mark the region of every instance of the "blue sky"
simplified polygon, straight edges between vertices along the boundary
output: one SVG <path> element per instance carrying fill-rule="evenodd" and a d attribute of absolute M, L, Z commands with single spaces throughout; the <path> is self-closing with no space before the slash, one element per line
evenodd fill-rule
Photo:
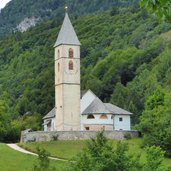
<path fill-rule="evenodd" d="M 0 0 L 0 9 L 5 7 L 6 4 L 10 1 L 12 0 Z"/>

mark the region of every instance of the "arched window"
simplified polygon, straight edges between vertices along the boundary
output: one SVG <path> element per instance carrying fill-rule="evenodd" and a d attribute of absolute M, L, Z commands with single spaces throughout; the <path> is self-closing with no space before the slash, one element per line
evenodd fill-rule
<path fill-rule="evenodd" d="M 73 61 L 69 61 L 69 70 L 73 70 Z"/>
<path fill-rule="evenodd" d="M 100 117 L 100 119 L 108 119 L 107 115 L 106 114 L 102 114 Z"/>
<path fill-rule="evenodd" d="M 60 58 L 60 50 L 58 48 L 58 58 Z"/>
<path fill-rule="evenodd" d="M 94 115 L 90 114 L 87 116 L 87 119 L 95 119 Z"/>
<path fill-rule="evenodd" d="M 70 48 L 69 51 L 69 58 L 73 58 L 74 56 L 74 52 L 72 48 Z"/>
<path fill-rule="evenodd" d="M 60 70 L 60 64 L 58 62 L 58 73 Z"/>

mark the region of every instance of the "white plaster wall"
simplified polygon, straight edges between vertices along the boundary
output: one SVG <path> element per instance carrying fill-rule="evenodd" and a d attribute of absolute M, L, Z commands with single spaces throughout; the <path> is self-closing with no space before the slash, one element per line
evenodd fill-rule
<path fill-rule="evenodd" d="M 55 122 L 56 122 L 55 118 L 52 118 L 51 125 L 51 131 L 55 131 Z"/>
<path fill-rule="evenodd" d="M 115 115 L 114 118 L 114 126 L 115 130 L 130 130 L 130 124 L 131 126 L 130 119 L 130 115 Z M 119 121 L 119 118 L 122 118 L 122 121 Z"/>
<path fill-rule="evenodd" d="M 47 131 L 47 126 L 48 125 L 44 124 L 44 131 Z M 45 119 L 44 122 L 45 124 Z"/>
<path fill-rule="evenodd" d="M 94 117 L 96 118 L 92 119 L 87 119 L 87 116 L 89 115 L 82 115 L 82 122 L 83 126 L 85 124 L 113 124 L 113 119 L 111 119 L 111 116 L 113 115 L 109 114 L 107 115 L 108 119 L 100 119 L 101 114 L 94 114 Z"/>
<path fill-rule="evenodd" d="M 102 115 L 97 114 L 99 115 L 94 114 L 95 119 L 87 119 L 87 116 L 89 115 L 82 115 L 81 124 L 81 129 L 84 130 L 84 125 L 107 125 L 111 124 L 113 125 L 114 123 L 114 130 L 127 130 L 127 131 L 131 130 L 131 126 L 130 128 L 131 123 L 130 119 L 130 115 L 114 115 L 114 118 L 110 117 L 112 116 L 112 114 L 108 114 L 108 119 L 100 119 L 100 116 Z M 122 118 L 122 121 L 119 121 L 119 118 Z"/>
<path fill-rule="evenodd" d="M 50 120 L 51 120 L 51 127 L 48 127 L 47 124 L 44 124 L 44 131 L 55 131 L 55 118 L 50 119 L 52 118 L 50 118 L 45 120 L 44 119 L 44 123 Z"/>

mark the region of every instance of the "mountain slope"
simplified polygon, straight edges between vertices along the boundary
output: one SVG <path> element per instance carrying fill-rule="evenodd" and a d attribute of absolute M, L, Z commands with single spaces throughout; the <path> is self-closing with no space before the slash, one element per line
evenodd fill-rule
<path fill-rule="evenodd" d="M 85 14 L 94 12 L 98 11 L 102 11 L 108 9 L 112 7 L 124 6 L 128 6 L 138 2 L 138 0 L 128 0 L 130 1 L 124 0 L 107 0 L 103 1 L 97 0 L 84 0 L 86 1 L 78 0 L 48 0 L 44 1 L 40 0 L 13 0 L 1 11 L 0 16 L 0 35 L 6 32 L 12 31 L 16 30 L 16 28 L 24 19 L 33 18 L 34 18 L 40 22 L 54 17 L 61 21 L 61 18 L 63 15 L 65 3 L 69 6 L 69 10 L 72 15 L 75 16 L 85 15 Z"/>
<path fill-rule="evenodd" d="M 81 83 L 82 89 L 91 89 L 104 101 L 109 101 L 134 113 L 133 119 L 133 123 L 139 123 L 139 117 L 144 110 L 146 103 L 157 87 L 161 86 L 164 90 L 169 91 L 170 87 L 171 64 L 170 59 L 171 49 L 170 34 L 171 24 L 167 23 L 160 24 L 152 17 L 147 15 L 144 11 L 140 11 L 136 6 L 124 8 L 116 8 L 96 14 L 91 14 L 73 19 L 71 19 L 80 40 L 82 44 L 81 49 Z M 54 77 L 53 46 L 57 36 L 61 23 L 56 18 L 42 23 L 24 33 L 17 32 L 8 34 L 2 37 L 0 41 L 0 124 L 8 131 L 4 133 L 5 139 L 11 137 L 16 138 L 16 134 L 20 135 L 20 130 L 31 127 L 38 129 L 38 125 L 33 125 L 33 123 L 40 123 L 40 117 L 37 113 L 43 116 L 54 107 Z"/>
<path fill-rule="evenodd" d="M 144 70 L 152 63 L 155 58 L 165 50 L 165 42 L 160 38 L 159 34 L 170 29 L 170 24 L 158 25 L 154 19 L 148 17 L 144 19 L 141 12 L 136 12 L 134 8 L 120 8 L 114 16 L 112 15 L 111 11 L 102 13 L 98 15 L 94 14 L 79 18 L 72 23 L 74 24 L 82 44 L 81 53 L 82 61 L 82 66 L 81 70 L 82 74 L 82 89 L 90 88 L 105 101 L 109 101 L 114 90 L 116 95 L 117 89 L 113 88 L 120 82 L 125 87 L 136 79 L 137 79 L 140 68 L 145 65 Z M 56 28 L 59 22 L 52 20 L 38 26 L 23 34 L 17 32 L 4 37 L 1 41 L 0 50 L 0 59 L 1 67 L 0 71 L 1 87 L 1 92 L 4 92 L 4 90 L 10 94 L 12 100 L 16 103 L 15 108 L 16 113 L 24 114 L 29 111 L 35 111 L 39 113 L 44 114 L 50 110 L 54 105 L 53 60 L 53 47 L 58 31 Z M 135 106 L 137 109 L 136 113 L 143 110 L 143 103 L 139 106 Z M 115 102 L 123 106 L 123 105 L 117 98 Z M 129 104 L 125 103 L 124 107 L 128 108 Z"/>

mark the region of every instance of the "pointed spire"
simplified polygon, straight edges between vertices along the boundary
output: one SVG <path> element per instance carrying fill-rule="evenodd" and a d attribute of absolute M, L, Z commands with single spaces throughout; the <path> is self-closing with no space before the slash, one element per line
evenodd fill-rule
<path fill-rule="evenodd" d="M 68 6 L 65 6 L 65 13 L 68 13 Z"/>
<path fill-rule="evenodd" d="M 66 5 L 65 10 L 65 17 L 61 28 L 57 38 L 56 42 L 54 46 L 55 47 L 62 44 L 73 45 L 79 45 L 79 46 L 81 45 L 76 34 L 71 22 L 68 15 L 67 10 L 68 12 L 68 8 Z"/>

